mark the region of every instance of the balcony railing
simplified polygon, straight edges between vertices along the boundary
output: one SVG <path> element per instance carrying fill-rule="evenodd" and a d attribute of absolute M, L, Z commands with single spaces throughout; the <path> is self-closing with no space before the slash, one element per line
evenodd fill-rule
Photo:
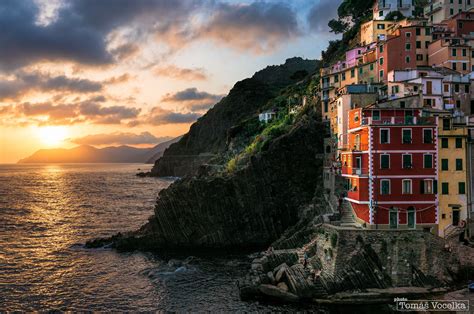
<path fill-rule="evenodd" d="M 378 120 L 373 120 L 373 118 L 363 118 L 361 124 L 364 125 L 435 125 L 437 120 L 433 117 L 391 117 L 389 118 L 382 118 Z"/>
<path fill-rule="evenodd" d="M 356 144 L 354 145 L 344 145 L 339 148 L 340 150 L 348 152 L 347 151 L 357 152 L 366 151 L 368 150 L 368 144 Z"/>
<path fill-rule="evenodd" d="M 443 5 L 443 3 L 441 2 L 437 2 L 425 7 L 424 10 L 424 14 L 427 15 L 431 14 L 438 10 L 442 9 Z"/>

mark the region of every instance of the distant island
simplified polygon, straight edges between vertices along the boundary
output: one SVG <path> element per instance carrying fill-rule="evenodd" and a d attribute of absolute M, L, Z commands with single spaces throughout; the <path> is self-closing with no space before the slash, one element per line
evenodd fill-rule
<path fill-rule="evenodd" d="M 129 146 L 123 146 L 98 148 L 88 145 L 83 145 L 70 149 L 59 148 L 53 149 L 42 149 L 37 151 L 29 157 L 19 160 L 18 163 L 153 163 L 162 156 L 164 151 L 172 144 L 180 140 L 181 136 L 159 144 L 151 148 L 137 148 Z"/>

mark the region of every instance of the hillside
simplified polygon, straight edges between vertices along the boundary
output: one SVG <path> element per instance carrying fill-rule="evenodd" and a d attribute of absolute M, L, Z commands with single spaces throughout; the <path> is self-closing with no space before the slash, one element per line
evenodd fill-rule
<path fill-rule="evenodd" d="M 164 150 L 172 144 L 179 140 L 180 137 L 161 143 L 151 148 L 138 148 L 127 146 L 97 148 L 87 145 L 83 145 L 70 149 L 56 148 L 58 149 L 43 149 L 39 150 L 27 158 L 22 159 L 17 163 L 153 163 L 156 159 L 160 157 Z"/>
<path fill-rule="evenodd" d="M 182 137 L 180 141 L 172 145 L 164 152 L 163 157 L 156 162 L 151 174 L 157 176 L 182 176 L 194 173 L 201 164 L 211 161 L 220 163 L 219 158 L 228 148 L 228 138 L 231 128 L 248 119 L 256 116 L 267 104 L 271 100 L 278 96 L 282 89 L 301 80 L 310 73 L 314 73 L 320 62 L 312 60 L 305 60 L 301 58 L 287 59 L 284 65 L 270 66 L 256 73 L 252 77 L 236 83 L 227 96 L 218 103 L 196 122 L 191 127 L 189 132 Z"/>

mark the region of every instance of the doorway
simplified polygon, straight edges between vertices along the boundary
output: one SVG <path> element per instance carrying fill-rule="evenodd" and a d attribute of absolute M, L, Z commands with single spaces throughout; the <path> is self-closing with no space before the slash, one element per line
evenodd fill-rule
<path fill-rule="evenodd" d="M 389 221 L 390 229 L 397 229 L 398 227 L 398 211 L 392 208 L 390 211 L 389 216 Z"/>
<path fill-rule="evenodd" d="M 407 210 L 407 225 L 409 229 L 414 229 L 416 225 L 416 221 L 415 210 L 413 206 L 409 206 Z"/>
<path fill-rule="evenodd" d="M 458 226 L 460 222 L 460 210 L 456 209 L 453 209 L 452 214 L 452 225 L 454 226 Z"/>

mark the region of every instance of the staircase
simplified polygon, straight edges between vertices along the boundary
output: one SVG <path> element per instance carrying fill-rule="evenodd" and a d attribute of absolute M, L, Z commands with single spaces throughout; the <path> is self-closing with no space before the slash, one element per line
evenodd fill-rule
<path fill-rule="evenodd" d="M 349 202 L 345 201 L 343 201 L 342 205 L 343 209 L 343 212 L 341 218 L 341 222 L 340 226 L 343 227 L 351 227 L 360 228 L 360 224 L 356 223 L 355 215 Z"/>
<path fill-rule="evenodd" d="M 453 225 L 449 225 L 451 226 L 446 227 L 444 231 L 444 238 L 447 240 L 452 239 L 458 236 L 463 232 L 465 231 L 465 229 L 461 227 Z"/>

